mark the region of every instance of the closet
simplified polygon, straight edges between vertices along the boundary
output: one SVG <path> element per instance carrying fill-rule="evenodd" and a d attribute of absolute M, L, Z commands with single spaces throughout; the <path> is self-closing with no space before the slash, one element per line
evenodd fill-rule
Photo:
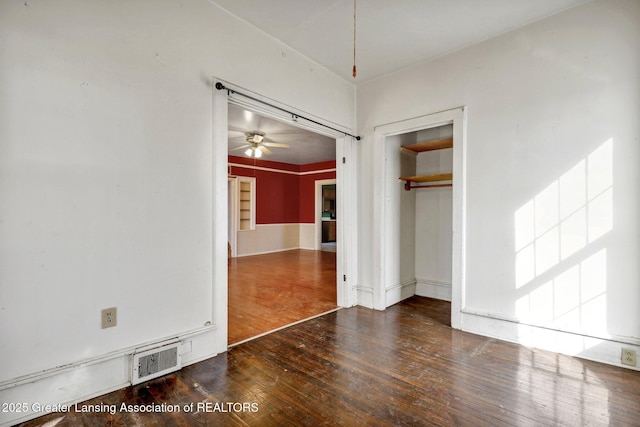
<path fill-rule="evenodd" d="M 415 143 L 405 143 L 400 147 L 403 164 L 410 163 L 410 167 L 404 169 L 411 173 L 399 177 L 404 183 L 404 189 L 415 198 L 415 212 L 403 214 L 407 219 L 414 217 L 415 224 L 407 224 L 415 234 L 415 251 L 414 266 L 416 285 L 416 294 L 443 299 L 451 300 L 452 262 L 452 207 L 453 129 L 452 124 L 415 132 Z"/>

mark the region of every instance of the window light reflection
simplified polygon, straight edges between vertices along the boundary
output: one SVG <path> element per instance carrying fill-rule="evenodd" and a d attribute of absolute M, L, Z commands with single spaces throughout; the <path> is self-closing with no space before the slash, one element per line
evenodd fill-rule
<path fill-rule="evenodd" d="M 613 139 L 608 139 L 594 151 L 578 162 L 515 212 L 515 286 L 519 293 L 515 306 L 515 315 L 519 322 L 519 333 L 523 344 L 538 342 L 547 339 L 564 349 L 566 353 L 577 354 L 585 349 L 587 336 L 559 334 L 558 330 L 600 337 L 607 337 L 607 249 L 603 242 L 592 246 L 613 229 Z M 535 328 L 528 325 L 539 326 L 546 329 Z"/>

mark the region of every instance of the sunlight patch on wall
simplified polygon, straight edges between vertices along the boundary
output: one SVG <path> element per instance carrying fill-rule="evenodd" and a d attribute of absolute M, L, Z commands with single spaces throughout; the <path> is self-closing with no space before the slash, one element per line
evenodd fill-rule
<path fill-rule="evenodd" d="M 607 337 L 607 248 L 600 239 L 613 229 L 613 140 L 609 139 L 590 154 L 578 162 L 515 212 L 515 285 L 519 296 L 516 301 L 515 314 L 520 323 L 520 336 L 525 340 L 529 339 L 533 329 L 526 325 L 548 328 L 549 340 L 558 340 L 557 330 L 598 337 Z M 566 353 L 576 353 L 585 349 L 586 337 L 575 336 L 575 340 L 565 337 L 566 342 L 558 343 L 565 347 Z M 543 332 L 537 332 L 536 340 L 540 340 Z"/>
<path fill-rule="evenodd" d="M 579 263 L 571 267 L 519 298 L 516 302 L 516 317 L 522 322 L 565 331 L 603 335 L 607 333 L 606 326 L 607 304 L 606 296 L 607 286 L 607 249 L 602 249 Z"/>
<path fill-rule="evenodd" d="M 612 158 L 613 140 L 609 139 L 584 159 L 580 161 L 560 177 L 549 185 L 515 212 L 515 241 L 516 259 L 515 280 L 516 288 L 522 287 L 604 235 L 613 228 L 613 181 Z"/>

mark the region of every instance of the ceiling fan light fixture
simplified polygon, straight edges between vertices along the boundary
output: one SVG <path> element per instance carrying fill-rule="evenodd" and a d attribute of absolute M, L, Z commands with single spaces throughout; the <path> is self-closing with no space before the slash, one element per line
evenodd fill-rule
<path fill-rule="evenodd" d="M 244 152 L 246 156 L 251 157 L 258 158 L 262 157 L 262 152 L 257 146 L 253 146 L 249 148 Z"/>
<path fill-rule="evenodd" d="M 270 140 L 271 139 L 266 138 L 266 133 L 261 131 L 247 131 L 249 132 L 244 132 L 246 137 L 246 144 L 234 148 L 230 148 L 228 152 L 239 150 L 243 150 L 246 157 L 260 158 L 264 155 L 269 155 L 274 153 L 267 147 L 289 148 L 291 146 L 287 143 L 282 143 Z"/>

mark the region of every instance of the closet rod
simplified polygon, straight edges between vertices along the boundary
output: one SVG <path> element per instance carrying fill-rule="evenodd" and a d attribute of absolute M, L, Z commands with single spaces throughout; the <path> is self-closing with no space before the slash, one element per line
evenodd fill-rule
<path fill-rule="evenodd" d="M 314 120 L 300 115 L 275 105 L 269 103 L 251 96 L 226 87 L 222 83 L 218 82 L 215 84 L 216 90 L 227 90 L 229 96 L 231 94 L 236 94 L 276 109 L 286 113 L 291 114 L 293 122 L 299 118 L 303 119 L 307 121 L 343 134 L 346 136 L 350 136 L 354 138 L 359 141 L 361 140 L 361 136 L 356 136 L 338 129 L 332 127 Z"/>
<path fill-rule="evenodd" d="M 444 184 L 424 185 L 418 185 L 412 186 L 408 180 L 405 184 L 405 189 L 406 191 L 410 191 L 411 189 L 422 188 L 429 188 L 448 187 L 452 187 L 452 184 Z"/>

